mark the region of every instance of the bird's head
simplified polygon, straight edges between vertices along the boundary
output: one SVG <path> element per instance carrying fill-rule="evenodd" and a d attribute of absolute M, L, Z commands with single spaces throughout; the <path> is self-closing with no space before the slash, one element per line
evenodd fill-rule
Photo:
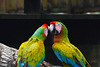
<path fill-rule="evenodd" d="M 43 37 L 47 37 L 48 33 L 48 25 L 47 24 L 43 24 L 40 28 L 44 30 L 41 32 L 41 34 Z"/>
<path fill-rule="evenodd" d="M 48 25 L 47 24 L 43 24 L 42 26 L 37 29 L 33 35 L 34 36 L 38 37 L 38 38 L 43 40 L 47 37 L 48 33 Z"/>
<path fill-rule="evenodd" d="M 52 33 L 54 33 L 54 39 L 60 39 L 65 37 L 68 38 L 68 30 L 64 24 L 60 22 L 56 21 L 52 21 L 51 23 L 50 21 L 50 27 L 49 28 Z"/>
<path fill-rule="evenodd" d="M 53 21 L 51 22 L 50 23 L 50 27 L 49 28 L 52 33 L 53 31 L 55 35 L 59 35 L 63 30 L 66 30 L 68 34 L 68 31 L 66 27 L 63 23 L 57 21 Z"/>

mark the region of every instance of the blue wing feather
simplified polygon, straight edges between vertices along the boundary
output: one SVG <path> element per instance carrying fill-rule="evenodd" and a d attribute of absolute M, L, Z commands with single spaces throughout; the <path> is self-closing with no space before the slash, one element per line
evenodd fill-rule
<path fill-rule="evenodd" d="M 18 63 L 19 65 L 17 66 L 22 67 L 26 64 L 24 63 L 22 63 L 20 59 Z"/>
<path fill-rule="evenodd" d="M 53 52 L 55 53 L 59 60 L 63 62 L 61 55 L 59 54 L 55 51 Z"/>
<path fill-rule="evenodd" d="M 71 64 L 73 67 L 79 67 L 81 66 L 76 63 L 73 63 L 70 59 L 65 56 L 62 56 L 61 52 L 60 55 L 58 52 L 54 51 L 54 52 L 60 61 L 62 62 Z"/>
<path fill-rule="evenodd" d="M 70 64 L 74 67 L 81 67 L 76 63 L 74 63 L 68 58 L 65 59 L 68 61 L 69 65 Z"/>

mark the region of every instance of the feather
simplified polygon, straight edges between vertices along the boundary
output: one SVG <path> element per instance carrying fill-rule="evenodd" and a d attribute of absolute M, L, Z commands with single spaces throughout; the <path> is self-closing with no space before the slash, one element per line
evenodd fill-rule
<path fill-rule="evenodd" d="M 45 56 L 45 52 L 44 41 L 46 38 L 47 37 L 42 35 L 44 32 L 45 30 L 47 36 L 48 31 L 48 28 L 47 24 L 43 24 L 42 26 L 38 28 L 32 36 L 25 42 L 23 42 L 19 48 L 17 59 L 16 63 L 16 67 L 39 67 L 40 63 L 43 61 L 44 61 Z"/>
<path fill-rule="evenodd" d="M 60 22 L 56 21 L 53 21 L 49 24 L 52 25 L 52 26 L 49 27 L 50 30 L 50 27 L 53 27 L 51 29 L 54 28 L 56 28 L 54 30 L 58 31 L 58 35 L 57 33 L 55 34 L 54 32 L 54 45 L 53 43 L 52 48 L 54 52 L 58 59 L 62 62 L 64 67 L 68 67 L 66 66 L 71 67 L 91 67 L 89 63 L 87 61 L 84 56 L 79 49 L 72 44 L 70 42 L 68 36 L 68 30 L 64 24 Z"/>

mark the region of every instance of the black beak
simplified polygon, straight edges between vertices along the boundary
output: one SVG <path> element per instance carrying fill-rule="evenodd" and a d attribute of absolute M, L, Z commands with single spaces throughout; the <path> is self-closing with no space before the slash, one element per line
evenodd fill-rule
<path fill-rule="evenodd" d="M 60 34 L 55 28 L 55 26 L 53 30 L 54 35 L 59 35 Z"/>
<path fill-rule="evenodd" d="M 50 25 L 49 29 L 51 32 L 52 33 L 55 35 L 59 35 L 60 34 L 56 29 L 54 25 Z"/>

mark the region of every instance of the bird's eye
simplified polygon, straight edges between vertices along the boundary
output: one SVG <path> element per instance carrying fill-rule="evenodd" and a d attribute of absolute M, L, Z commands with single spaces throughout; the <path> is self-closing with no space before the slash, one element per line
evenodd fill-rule
<path fill-rule="evenodd" d="M 47 27 L 44 31 L 44 33 L 47 37 L 48 33 L 48 31 Z"/>
<path fill-rule="evenodd" d="M 56 26 L 62 26 L 58 23 L 56 23 Z"/>
<path fill-rule="evenodd" d="M 43 31 L 47 31 L 47 27 L 46 29 Z"/>
<path fill-rule="evenodd" d="M 57 25 L 60 26 L 60 24 Z"/>
<path fill-rule="evenodd" d="M 60 23 L 56 23 L 55 28 L 59 33 L 61 32 L 62 26 Z"/>

